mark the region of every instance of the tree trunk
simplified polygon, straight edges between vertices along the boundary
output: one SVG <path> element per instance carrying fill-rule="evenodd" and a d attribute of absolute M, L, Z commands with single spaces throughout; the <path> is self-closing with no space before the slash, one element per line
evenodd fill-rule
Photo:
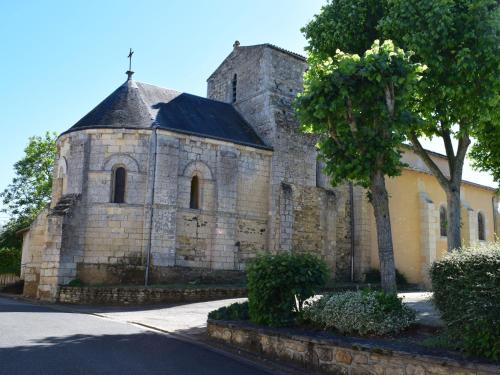
<path fill-rule="evenodd" d="M 444 141 L 448 162 L 450 177 L 446 177 L 434 161 L 430 157 L 426 150 L 422 146 L 419 141 L 416 134 L 411 134 L 410 138 L 415 150 L 434 175 L 445 192 L 447 197 L 447 236 L 448 252 L 461 247 L 461 216 L 460 188 L 462 177 L 463 167 L 467 150 L 471 142 L 467 131 L 458 139 L 458 145 L 456 155 L 455 155 L 451 139 L 450 131 L 445 127 L 441 133 Z"/>
<path fill-rule="evenodd" d="M 448 252 L 461 247 L 461 213 L 460 192 L 460 188 L 450 183 L 449 189 L 445 189 L 447 198 L 447 234 Z"/>
<path fill-rule="evenodd" d="M 395 268 L 393 248 L 391 226 L 390 219 L 388 193 L 386 189 L 384 176 L 381 171 L 376 171 L 371 178 L 371 203 L 374 209 L 374 213 L 376 221 L 377 236 L 382 290 L 387 293 L 396 293 L 396 288 Z"/>

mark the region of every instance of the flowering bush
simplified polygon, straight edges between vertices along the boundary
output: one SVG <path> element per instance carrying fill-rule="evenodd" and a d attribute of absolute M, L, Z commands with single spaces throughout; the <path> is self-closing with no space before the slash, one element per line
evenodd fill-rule
<path fill-rule="evenodd" d="M 396 333 L 410 326 L 415 321 L 415 312 L 404 304 L 396 295 L 373 291 L 359 291 L 357 292 L 346 292 L 327 295 L 312 303 L 304 310 L 303 317 L 314 325 L 326 330 L 334 329 L 342 333 L 351 333 L 363 335 L 383 335 L 391 333 Z"/>
<path fill-rule="evenodd" d="M 500 243 L 492 243 L 484 246 L 472 247 L 453 252 L 432 265 L 430 272 L 434 294 L 434 302 L 442 314 L 443 320 L 447 323 L 448 333 L 468 354 L 484 356 L 496 360 L 500 360 Z"/>

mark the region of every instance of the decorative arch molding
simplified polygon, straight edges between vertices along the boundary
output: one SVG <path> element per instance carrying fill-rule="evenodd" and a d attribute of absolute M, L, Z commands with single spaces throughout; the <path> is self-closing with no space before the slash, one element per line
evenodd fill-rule
<path fill-rule="evenodd" d="M 104 164 L 103 162 L 102 170 L 109 171 L 113 171 L 116 166 L 122 166 L 126 168 L 127 172 L 138 173 L 140 172 L 139 164 L 136 159 L 131 156 L 127 154 L 121 153 L 117 153 L 112 155 L 105 159 Z"/>
<path fill-rule="evenodd" d="M 192 161 L 185 167 L 182 176 L 191 178 L 192 176 L 196 175 L 200 176 L 203 180 L 212 180 L 213 178 L 213 174 L 209 167 L 203 162 L 201 161 Z"/>

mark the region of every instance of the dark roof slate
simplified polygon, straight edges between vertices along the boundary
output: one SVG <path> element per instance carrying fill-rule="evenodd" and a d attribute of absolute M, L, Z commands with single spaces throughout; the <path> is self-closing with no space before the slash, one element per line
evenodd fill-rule
<path fill-rule="evenodd" d="M 265 149 L 270 149 L 231 104 L 220 102 L 181 92 L 131 80 L 128 80 L 74 125 L 66 132 L 95 128 L 151 128 L 156 125 L 157 127 L 175 132 L 228 141 L 253 147 Z"/>

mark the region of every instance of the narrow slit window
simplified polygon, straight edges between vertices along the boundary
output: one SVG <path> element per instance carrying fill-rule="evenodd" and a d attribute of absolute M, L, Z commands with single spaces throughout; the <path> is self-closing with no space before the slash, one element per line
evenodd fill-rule
<path fill-rule="evenodd" d="M 237 98 L 237 74 L 234 74 L 232 82 L 232 103 L 235 103 Z"/>
<path fill-rule="evenodd" d="M 126 176 L 126 171 L 124 167 L 119 167 L 115 169 L 114 173 L 113 196 L 113 203 L 125 203 Z"/>
<path fill-rule="evenodd" d="M 192 180 L 191 180 L 190 201 L 190 208 L 193 209 L 199 209 L 200 198 L 199 189 L 199 180 L 197 176 L 193 176 Z"/>
<path fill-rule="evenodd" d="M 446 208 L 443 206 L 441 206 L 439 211 L 440 219 L 440 234 L 442 237 L 446 237 L 447 235 L 447 215 Z"/>
<path fill-rule="evenodd" d="M 478 214 L 478 239 L 482 241 L 486 240 L 485 239 L 485 223 L 484 216 L 480 211 Z"/>

